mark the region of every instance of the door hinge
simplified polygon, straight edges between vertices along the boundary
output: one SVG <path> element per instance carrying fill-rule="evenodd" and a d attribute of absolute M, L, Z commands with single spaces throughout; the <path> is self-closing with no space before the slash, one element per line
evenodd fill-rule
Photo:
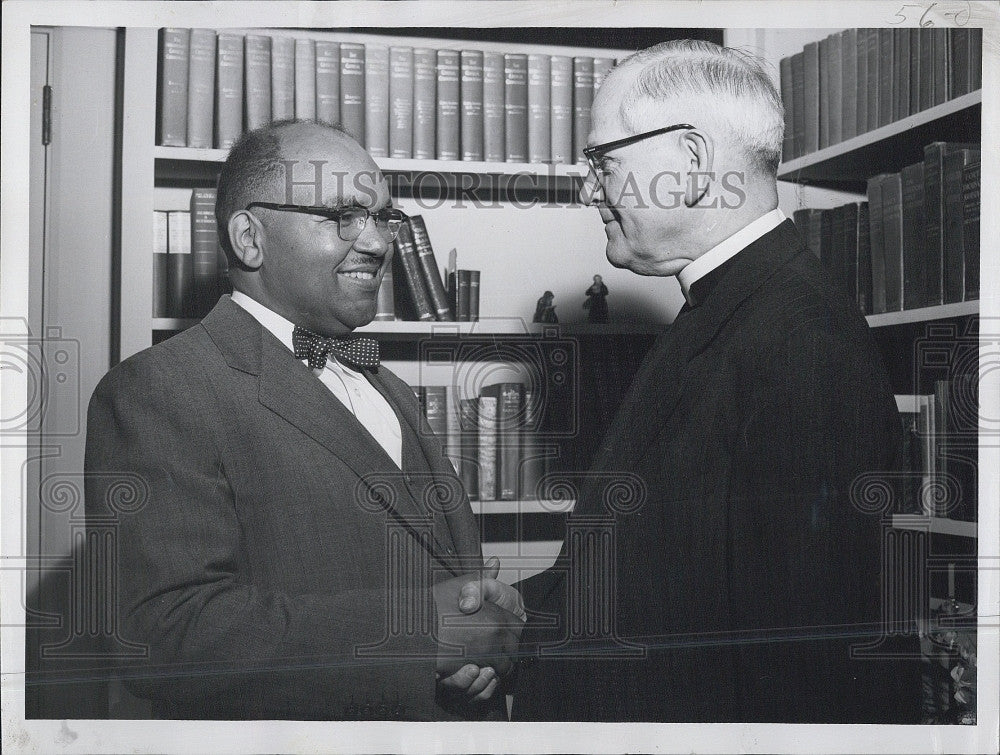
<path fill-rule="evenodd" d="M 44 85 L 42 93 L 42 143 L 45 147 L 51 143 L 51 112 L 52 90 L 51 85 Z"/>

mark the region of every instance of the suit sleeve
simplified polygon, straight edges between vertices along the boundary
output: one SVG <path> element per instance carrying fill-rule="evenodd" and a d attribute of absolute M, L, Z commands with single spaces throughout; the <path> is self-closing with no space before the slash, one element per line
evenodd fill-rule
<path fill-rule="evenodd" d="M 210 426 L 189 398 L 204 387 L 195 380 L 177 385 L 177 372 L 151 360 L 123 364 L 101 382 L 89 407 L 86 459 L 88 517 L 117 516 L 118 629 L 126 638 L 143 643 L 149 655 L 139 663 L 124 664 L 125 681 L 136 694 L 153 699 L 174 716 L 220 718 L 354 718 L 361 704 L 372 706 L 375 717 L 431 717 L 413 707 L 434 698 L 436 645 L 427 630 L 400 634 L 371 658 L 358 655 L 358 637 L 377 637 L 387 625 L 387 604 L 393 601 L 422 601 L 430 627 L 438 623 L 430 590 L 404 591 L 368 590 L 290 595 L 252 585 L 252 568 L 246 564 L 233 494 Z M 116 513 L 112 508 L 124 482 L 138 487 L 136 502 L 129 512 Z"/>

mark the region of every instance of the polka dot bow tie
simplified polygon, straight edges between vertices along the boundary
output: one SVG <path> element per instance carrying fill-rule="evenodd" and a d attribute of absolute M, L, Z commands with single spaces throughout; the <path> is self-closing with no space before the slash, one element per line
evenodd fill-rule
<path fill-rule="evenodd" d="M 295 326 L 292 337 L 294 354 L 297 359 L 307 359 L 309 368 L 320 369 L 324 367 L 330 353 L 351 367 L 368 368 L 376 368 L 379 364 L 379 351 L 378 344 L 373 338 L 361 337 L 342 339 L 326 338 L 300 327 Z"/>

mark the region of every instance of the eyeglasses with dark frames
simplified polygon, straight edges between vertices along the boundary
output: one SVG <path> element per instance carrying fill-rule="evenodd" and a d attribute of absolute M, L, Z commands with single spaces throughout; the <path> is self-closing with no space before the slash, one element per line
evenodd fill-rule
<path fill-rule="evenodd" d="M 393 208 L 384 208 L 373 212 L 367 208 L 360 206 L 352 206 L 340 208 L 332 208 L 320 206 L 309 206 L 263 202 L 252 202 L 245 207 L 246 211 L 258 207 L 279 211 L 313 215 L 337 222 L 339 237 L 345 241 L 353 241 L 360 237 L 367 225 L 369 217 L 374 217 L 377 230 L 390 241 L 395 239 L 402 225 L 409 217 L 401 210 Z"/>
<path fill-rule="evenodd" d="M 637 134 L 601 144 L 584 148 L 583 153 L 592 172 L 599 179 L 602 173 L 600 161 L 606 154 L 616 149 L 630 145 L 649 138 L 677 130 L 694 129 L 695 127 L 689 124 L 677 124 Z"/>

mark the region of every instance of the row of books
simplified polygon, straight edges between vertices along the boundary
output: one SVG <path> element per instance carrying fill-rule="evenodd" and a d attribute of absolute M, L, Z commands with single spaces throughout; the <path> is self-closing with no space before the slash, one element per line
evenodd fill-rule
<path fill-rule="evenodd" d="M 934 382 L 934 393 L 925 395 L 898 395 L 896 399 L 904 430 L 904 461 L 906 473 L 897 489 L 900 498 L 899 513 L 923 514 L 965 521 L 976 521 L 978 513 L 978 375 L 973 372 Z"/>
<path fill-rule="evenodd" d="M 593 95 L 615 62 L 613 58 L 441 49 L 222 32 L 205 29 L 166 28 L 161 30 L 158 145 L 228 149 L 244 130 L 291 118 L 339 123 L 365 146 L 373 157 L 572 164 L 581 160 L 589 129 Z"/>
<path fill-rule="evenodd" d="M 883 28 L 879 29 L 847 29 L 806 45 L 803 51 L 782 59 L 779 65 L 781 93 L 785 109 L 784 160 L 801 157 L 981 88 L 982 84 L 982 29 L 964 28 Z"/>
<path fill-rule="evenodd" d="M 415 389 L 429 427 L 444 443 L 445 454 L 451 461 L 470 499 L 482 501 L 509 500 L 533 500 L 538 498 L 538 487 L 546 468 L 544 453 L 538 440 L 540 405 L 539 397 L 522 382 L 504 382 L 483 387 L 476 398 L 461 398 L 453 386 L 421 386 Z"/>
<path fill-rule="evenodd" d="M 893 174 L 881 174 L 868 180 L 867 202 L 849 204 L 825 210 L 807 208 L 796 211 L 793 219 L 808 244 L 836 279 L 843 283 L 866 315 L 979 299 L 980 203 L 980 151 L 977 144 L 934 142 L 924 148 L 924 160 Z"/>

